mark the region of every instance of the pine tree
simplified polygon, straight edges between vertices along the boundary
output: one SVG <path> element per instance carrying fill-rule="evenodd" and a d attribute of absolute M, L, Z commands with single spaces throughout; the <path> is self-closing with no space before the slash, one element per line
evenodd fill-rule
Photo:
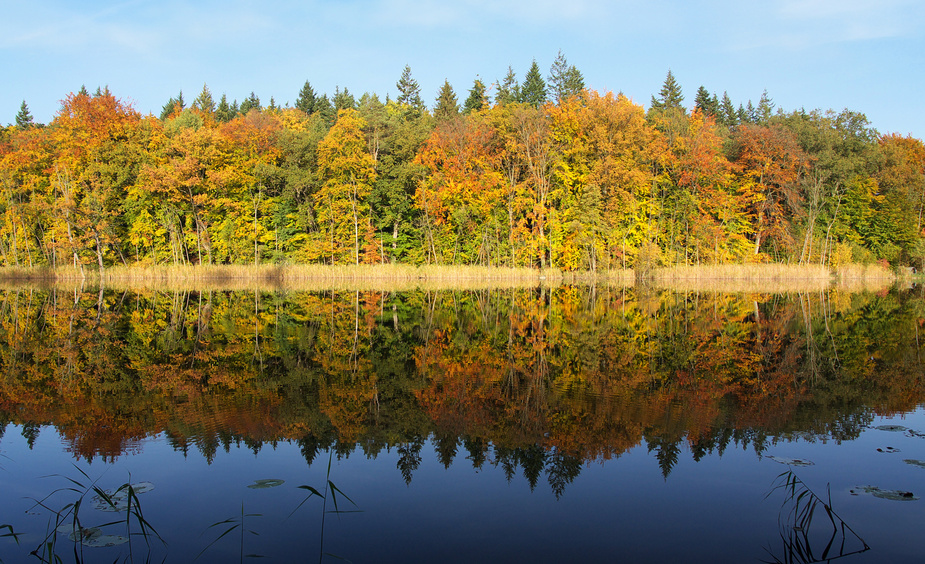
<path fill-rule="evenodd" d="M 183 98 L 182 89 L 177 98 L 170 98 L 163 107 L 160 115 L 160 119 L 163 120 L 167 119 L 175 113 L 178 113 L 184 109 L 185 109 L 185 103 Z M 82 89 L 85 93 L 85 89 Z"/>
<path fill-rule="evenodd" d="M 19 111 L 16 116 L 15 120 L 16 126 L 22 129 L 27 129 L 34 126 L 33 117 L 31 114 L 25 101 L 23 100 Z"/>
<path fill-rule="evenodd" d="M 329 128 L 333 125 L 336 119 L 336 110 L 325 93 L 321 97 L 316 98 L 315 107 L 315 112 L 320 115 Z"/>
<path fill-rule="evenodd" d="M 766 88 L 762 94 L 756 109 L 756 116 L 758 123 L 766 125 L 769 121 L 774 109 L 775 105 L 769 97 Z"/>
<path fill-rule="evenodd" d="M 718 111 L 721 123 L 727 127 L 734 127 L 738 122 L 736 110 L 727 92 L 724 91 L 724 95 Z"/>
<path fill-rule="evenodd" d="M 547 94 L 546 83 L 542 77 L 538 66 L 535 59 L 534 59 L 521 87 L 521 99 L 524 103 L 537 108 L 543 105 L 547 99 Z"/>
<path fill-rule="evenodd" d="M 226 123 L 230 121 L 235 117 L 236 113 L 228 103 L 226 95 L 222 94 L 220 101 L 215 111 L 215 117 L 219 122 Z"/>
<path fill-rule="evenodd" d="M 712 95 L 707 91 L 705 87 L 701 85 L 698 89 L 695 99 L 695 107 L 705 115 L 713 117 L 716 117 L 719 110 L 719 103 L 716 94 Z"/>
<path fill-rule="evenodd" d="M 252 91 L 249 96 L 240 105 L 239 112 L 243 115 L 247 115 L 251 110 L 255 110 L 260 111 L 262 107 L 261 106 L 259 97 Z"/>
<path fill-rule="evenodd" d="M 498 105 L 504 105 L 521 101 L 521 94 L 519 85 L 512 67 L 509 66 L 508 71 L 503 81 L 497 84 L 498 91 L 495 100 Z"/>
<path fill-rule="evenodd" d="M 424 108 L 424 104 L 420 94 L 420 87 L 417 81 L 411 75 L 411 67 L 406 65 L 399 80 L 396 84 L 399 94 L 397 100 L 398 104 L 403 104 L 409 106 L 417 112 L 422 112 Z"/>
<path fill-rule="evenodd" d="M 306 81 L 299 93 L 295 106 L 298 109 L 309 115 L 316 111 L 316 96 L 314 91 L 309 82 Z"/>
<path fill-rule="evenodd" d="M 346 109 L 356 109 L 356 100 L 346 87 L 342 91 L 336 86 L 335 93 L 333 100 L 335 111 L 339 112 Z"/>
<path fill-rule="evenodd" d="M 669 69 L 664 83 L 657 99 L 654 95 L 651 100 L 651 105 L 652 109 L 682 108 L 682 103 L 684 99 L 680 86 L 677 83 L 670 69 Z"/>
<path fill-rule="evenodd" d="M 215 104 L 207 85 L 204 82 L 203 90 L 193 103 L 192 107 L 198 109 L 207 114 L 212 114 L 215 110 Z"/>
<path fill-rule="evenodd" d="M 477 78 L 476 78 L 464 104 L 463 110 L 465 114 L 481 111 L 487 103 L 486 92 L 486 88 L 483 82 Z"/>
<path fill-rule="evenodd" d="M 556 101 L 564 100 L 574 96 L 580 95 L 584 88 L 584 78 L 575 66 L 569 65 L 564 55 L 559 51 L 558 55 L 551 67 L 548 81 L 550 97 Z"/>
<path fill-rule="evenodd" d="M 459 107 L 456 95 L 450 83 L 446 79 L 438 94 L 434 108 L 434 117 L 438 120 L 447 120 L 459 114 Z"/>

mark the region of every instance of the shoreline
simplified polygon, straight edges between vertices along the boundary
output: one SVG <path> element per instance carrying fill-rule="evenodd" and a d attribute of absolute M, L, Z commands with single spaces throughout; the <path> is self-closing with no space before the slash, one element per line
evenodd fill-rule
<path fill-rule="evenodd" d="M 833 288 L 851 290 L 877 290 L 901 282 L 912 282 L 912 276 L 900 276 L 879 265 L 847 265 L 834 269 L 819 265 L 762 264 L 662 267 L 643 274 L 630 269 L 622 270 L 566 272 L 555 269 L 425 265 L 421 266 L 394 264 L 333 266 L 324 265 L 264 265 L 114 266 L 101 271 L 93 268 L 0 267 L 0 284 L 7 287 L 33 286 L 46 287 L 96 286 L 139 289 L 168 288 L 306 290 L 342 289 L 375 290 L 432 289 L 475 289 L 575 285 L 600 285 L 616 287 L 642 286 L 690 291 L 769 292 L 812 291 Z"/>

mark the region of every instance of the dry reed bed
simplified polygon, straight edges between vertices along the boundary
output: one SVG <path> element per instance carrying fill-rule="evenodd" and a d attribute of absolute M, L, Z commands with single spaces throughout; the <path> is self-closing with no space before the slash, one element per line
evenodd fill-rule
<path fill-rule="evenodd" d="M 354 265 L 348 266 L 302 265 L 204 265 L 198 266 L 112 267 L 101 272 L 94 269 L 0 268 L 0 285 L 7 287 L 105 287 L 114 289 L 165 290 L 213 290 L 314 291 L 331 290 L 386 291 L 458 289 L 519 288 L 542 286 L 555 287 L 565 284 L 599 284 L 611 286 L 629 286 L 635 283 L 633 270 L 615 270 L 596 273 L 565 273 L 556 269 L 504 268 L 469 266 Z M 674 290 L 745 293 L 781 293 L 824 290 L 833 286 L 848 291 L 876 291 L 893 283 L 894 277 L 890 271 L 878 265 L 849 265 L 841 267 L 834 273 L 828 268 L 817 265 L 751 264 L 747 265 L 679 266 L 655 270 L 646 281 L 656 286 Z"/>

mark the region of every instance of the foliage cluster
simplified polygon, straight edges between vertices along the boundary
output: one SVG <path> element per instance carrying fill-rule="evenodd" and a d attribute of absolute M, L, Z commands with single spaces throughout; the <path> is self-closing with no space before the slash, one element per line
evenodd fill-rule
<path fill-rule="evenodd" d="M 7 266 L 75 266 L 283 263 L 366 264 L 385 263 L 471 265 L 587 270 L 775 261 L 835 267 L 850 262 L 920 265 L 925 255 L 922 218 L 925 207 L 925 145 L 917 138 L 877 134 L 864 115 L 853 111 L 776 111 L 766 93 L 756 107 L 734 109 L 726 95 L 721 103 L 701 88 L 691 110 L 684 109 L 681 89 L 671 72 L 648 110 L 623 96 L 586 90 L 580 72 L 560 55 L 546 81 L 534 62 L 521 85 L 512 71 L 494 86 L 494 100 L 478 78 L 461 108 L 449 82 L 441 88 L 433 113 L 426 107 L 408 66 L 397 83 L 399 97 L 382 102 L 374 93 L 356 99 L 345 88 L 329 100 L 305 84 L 294 107 L 263 106 L 254 93 L 241 104 L 215 103 L 207 86 L 189 108 L 180 96 L 169 101 L 160 117 L 143 116 L 107 91 L 69 93 L 51 124 L 34 125 L 24 103 L 21 119 L 0 134 L 0 261 Z"/>

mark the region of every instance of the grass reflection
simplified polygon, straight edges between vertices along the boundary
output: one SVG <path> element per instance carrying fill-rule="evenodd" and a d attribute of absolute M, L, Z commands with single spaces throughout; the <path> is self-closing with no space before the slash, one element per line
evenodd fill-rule
<path fill-rule="evenodd" d="M 766 561 L 775 564 L 805 564 L 831 561 L 868 551 L 870 547 L 832 508 L 831 493 L 827 486 L 825 499 L 817 494 L 791 470 L 779 474 L 766 498 L 779 491 L 785 493 L 779 517 L 779 533 L 781 544 L 779 550 L 766 549 L 772 560 Z"/>

